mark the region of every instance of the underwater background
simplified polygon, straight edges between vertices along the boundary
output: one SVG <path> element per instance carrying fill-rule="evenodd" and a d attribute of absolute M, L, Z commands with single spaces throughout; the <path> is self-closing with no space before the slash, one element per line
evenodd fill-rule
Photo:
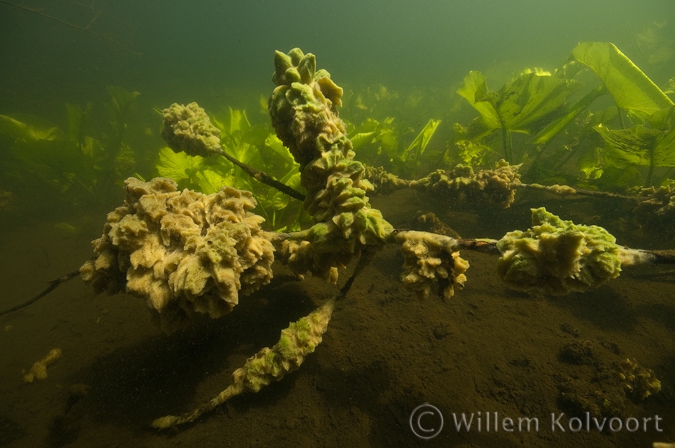
<path fill-rule="evenodd" d="M 226 184 L 253 191 L 270 230 L 289 230 L 308 225 L 299 203 L 256 183 L 227 162 L 173 153 L 161 138 L 162 108 L 197 101 L 210 115 L 231 155 L 298 187 L 297 167 L 274 134 L 267 111 L 275 50 L 312 52 L 344 92 L 341 114 L 359 160 L 411 180 L 461 163 L 476 170 L 493 168 L 501 158 L 520 165 L 523 181 L 632 196 L 651 186 L 665 203 L 637 209 L 619 198 L 569 196 L 519 190 L 513 205 L 455 204 L 433 195 L 405 189 L 386 195 L 371 195 L 371 203 L 397 228 L 427 230 L 470 238 L 500 238 L 507 232 L 530 227 L 530 209 L 544 206 L 561 218 L 604 227 L 625 247 L 666 250 L 675 246 L 675 220 L 663 212 L 675 186 L 674 114 L 657 121 L 643 110 L 624 107 L 602 88 L 602 73 L 619 67 L 612 62 L 595 70 L 568 64 L 579 42 L 611 42 L 657 86 L 665 103 L 675 99 L 675 10 L 672 0 L 654 1 L 350 1 L 99 1 L 17 0 L 0 4 L 0 312 L 35 296 L 52 280 L 77 269 L 92 256 L 91 241 L 99 237 L 108 212 L 123 203 L 125 178 L 172 177 L 183 187 L 210 194 Z M 654 441 L 675 442 L 675 271 L 667 265 L 626 268 L 620 277 L 590 291 L 559 296 L 512 291 L 498 279 L 493 255 L 462 251 L 471 264 L 465 288 L 447 301 L 434 296 L 421 300 L 399 282 L 403 257 L 388 247 L 368 267 L 336 310 L 323 342 L 297 372 L 255 394 L 241 395 L 181 431 L 158 432 L 148 427 L 153 418 L 189 411 L 225 389 L 233 372 L 260 348 L 274 345 L 283 329 L 334 294 L 336 287 L 309 276 L 301 283 L 280 263 L 271 284 L 244 298 L 231 314 L 215 320 L 202 316 L 168 336 L 154 325 L 143 300 L 126 294 L 99 295 L 76 278 L 29 307 L 0 317 L 0 446 L 422 446 L 648 447 Z M 535 97 L 538 78 L 562 79 L 554 94 L 541 99 L 531 121 L 517 122 L 525 108 L 512 115 L 512 128 L 479 128 L 481 113 L 463 94 L 483 81 L 496 103 Z M 659 432 L 652 422 L 636 431 L 551 431 L 550 414 L 587 415 L 623 418 L 662 418 Z M 478 412 L 541 419 L 540 431 L 456 431 L 451 416 Z M 445 429 L 431 441 L 420 440 L 409 427 L 410 412 L 427 401 L 445 414 Z M 660 379 L 659 393 L 637 396 L 609 376 L 626 360 L 643 367 L 639 374 Z M 23 382 L 23 372 L 56 347 L 64 352 L 43 381 Z M 628 151 L 615 132 L 641 126 L 661 144 Z M 554 130 L 553 124 L 570 115 L 568 125 Z M 574 107 L 586 98 L 590 103 L 575 113 Z M 343 283 L 355 266 L 339 274 Z"/>

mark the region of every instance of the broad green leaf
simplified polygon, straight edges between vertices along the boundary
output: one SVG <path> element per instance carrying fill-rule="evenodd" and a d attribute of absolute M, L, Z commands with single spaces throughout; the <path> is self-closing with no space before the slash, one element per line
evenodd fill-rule
<path fill-rule="evenodd" d="M 229 176 L 224 176 L 210 169 L 205 169 L 195 173 L 196 182 L 201 192 L 205 194 L 211 194 L 218 191 L 225 186 L 234 186 L 233 179 Z"/>
<path fill-rule="evenodd" d="M 464 98 L 480 113 L 483 123 L 489 130 L 502 128 L 499 117 L 495 108 L 490 102 L 486 102 L 479 99 L 485 97 L 489 90 L 488 90 L 485 78 L 481 72 L 477 71 L 471 71 L 464 79 L 462 84 L 456 92 Z"/>
<path fill-rule="evenodd" d="M 170 178 L 178 182 L 187 179 L 196 171 L 202 168 L 204 160 L 201 156 L 189 156 L 183 152 L 177 153 L 172 150 L 168 147 L 162 147 L 159 152 L 159 160 L 156 166 L 157 171 L 160 176 Z"/>
<path fill-rule="evenodd" d="M 80 148 L 83 154 L 89 158 L 93 159 L 100 155 L 104 150 L 103 144 L 98 140 L 94 138 L 89 136 L 85 136 L 81 144 Z M 105 166 L 101 168 L 106 168 Z"/>
<path fill-rule="evenodd" d="M 533 124 L 564 107 L 567 97 L 578 89 L 578 85 L 575 81 L 563 79 L 548 75 L 542 72 L 524 72 L 513 81 L 508 83 L 497 92 L 486 91 L 482 96 L 476 96 L 476 101 L 482 101 L 489 102 L 494 108 L 503 127 L 509 131 L 529 133 Z"/>
<path fill-rule="evenodd" d="M 280 180 L 280 182 L 298 191 L 303 192 L 306 190 L 301 185 L 301 174 L 296 167 L 292 167 Z M 283 202 L 287 205 L 291 198 L 287 195 L 271 187 L 268 189 L 269 193 L 268 198 L 271 198 L 271 203 L 279 203 Z M 274 207 L 278 209 L 285 207 L 285 205 Z M 283 197 L 289 199 L 279 199 Z"/>
<path fill-rule="evenodd" d="M 590 150 L 586 151 L 578 161 L 578 167 L 580 171 L 584 173 L 585 178 L 588 180 L 594 180 L 600 178 L 604 171 L 604 160 L 601 152 L 596 148 L 591 148 Z"/>
<path fill-rule="evenodd" d="M 268 99 L 266 96 L 261 94 L 259 97 L 259 104 L 260 108 L 259 112 L 264 115 L 268 115 Z"/>
<path fill-rule="evenodd" d="M 234 133 L 238 131 L 244 131 L 252 127 L 246 115 L 246 110 L 232 109 L 230 106 L 230 120 L 229 133 Z"/>
<path fill-rule="evenodd" d="M 106 105 L 111 115 L 118 118 L 124 115 L 135 102 L 140 93 L 135 91 L 134 92 L 130 92 L 119 86 L 106 86 L 107 90 L 111 97 L 111 102 Z"/>
<path fill-rule="evenodd" d="M 258 148 L 256 146 L 240 142 L 232 139 L 228 142 L 223 144 L 224 149 L 227 153 L 243 163 L 253 166 L 260 166 L 260 164 L 253 161 L 260 161 L 260 156 Z"/>
<path fill-rule="evenodd" d="M 651 115 L 647 120 L 651 127 L 663 131 L 667 131 L 675 127 L 675 107 L 669 107 L 658 111 Z"/>
<path fill-rule="evenodd" d="M 601 80 L 614 99 L 619 108 L 638 112 L 648 116 L 659 110 L 673 105 L 672 101 L 627 57 L 613 44 L 607 42 L 582 42 L 572 52 L 571 57 L 593 70 Z"/>
<path fill-rule="evenodd" d="M 6 115 L 0 115 L 0 133 L 7 135 L 15 140 L 19 139 L 28 141 L 53 140 L 61 138 L 61 131 L 57 126 L 48 120 L 38 117 L 26 114 L 13 114 L 12 116 Z"/>
<path fill-rule="evenodd" d="M 61 222 L 54 225 L 55 229 L 56 228 L 72 235 L 75 235 L 79 234 L 79 230 L 77 228 L 70 224 L 66 222 Z"/>
<path fill-rule="evenodd" d="M 274 210 L 281 210 L 288 206 L 291 199 L 289 196 L 279 191 L 277 191 L 269 202 L 266 203 L 266 208 L 270 208 Z"/>
<path fill-rule="evenodd" d="M 469 140 L 461 140 L 455 143 L 458 158 L 465 164 L 472 166 L 477 166 L 484 165 L 488 159 L 494 152 L 490 147 L 482 143 Z M 445 164 L 449 166 L 453 166 L 456 165 L 456 161 L 452 154 L 452 147 L 445 152 L 443 159 Z"/>
<path fill-rule="evenodd" d="M 457 142 L 459 141 L 466 140 L 477 141 L 482 139 L 495 131 L 495 128 L 490 129 L 485 126 L 484 121 L 481 117 L 476 117 L 466 127 L 458 123 L 453 123 L 453 128 L 454 132 L 453 141 Z"/>
<path fill-rule="evenodd" d="M 650 162 L 650 153 L 654 148 L 659 131 L 648 129 L 642 126 L 635 126 L 629 129 L 611 130 L 601 124 L 594 128 L 601 136 L 606 143 L 607 157 L 611 165 L 620 168 L 624 168 L 631 165 L 649 166 Z"/>
<path fill-rule="evenodd" d="M 594 127 L 603 138 L 610 149 L 608 153 L 612 160 L 614 166 L 637 165 L 659 167 L 675 167 L 675 105 L 659 111 L 649 116 L 649 121 L 654 127 L 650 129 L 640 125 L 623 130 L 610 130 L 601 125 Z"/>
<path fill-rule="evenodd" d="M 655 166 L 671 167 L 675 167 L 675 105 L 652 114 L 649 120 L 653 127 L 662 131 L 657 137 L 656 147 L 654 149 L 654 162 Z"/>
<path fill-rule="evenodd" d="M 265 140 L 265 145 L 270 148 L 278 155 L 282 157 L 287 163 L 294 164 L 295 162 L 293 157 L 288 148 L 284 146 L 280 139 L 274 133 L 270 133 Z"/>
<path fill-rule="evenodd" d="M 374 142 L 378 134 L 375 130 L 371 132 L 363 132 L 352 135 L 350 138 L 354 150 L 357 150 L 363 146 Z"/>
<path fill-rule="evenodd" d="M 600 87 L 592 90 L 581 99 L 574 104 L 567 108 L 564 115 L 557 119 L 552 121 L 534 137 L 531 143 L 537 145 L 546 144 L 561 131 L 584 110 L 598 97 L 606 93 L 604 87 L 600 86 Z"/>
<path fill-rule="evenodd" d="M 601 177 L 590 183 L 580 182 L 580 187 L 594 189 L 621 191 L 634 187 L 643 185 L 644 180 L 642 171 L 637 166 L 632 166 L 625 168 L 618 168 L 611 165 L 606 165 Z"/>
<path fill-rule="evenodd" d="M 617 118 L 618 112 L 618 108 L 615 106 L 610 106 L 602 110 L 593 112 L 590 116 L 585 119 L 585 125 L 593 127 L 600 124 L 606 124 L 611 122 Z"/>
<path fill-rule="evenodd" d="M 93 107 L 93 102 L 88 102 L 84 110 L 78 105 L 66 103 L 66 109 L 68 124 L 67 136 L 69 141 L 79 146 L 82 145 L 84 138 L 84 123 L 87 115 Z"/>
<path fill-rule="evenodd" d="M 403 153 L 401 156 L 401 160 L 411 160 L 415 161 L 424 153 L 429 142 L 435 133 L 442 120 L 438 120 L 430 119 L 413 141 Z"/>
<path fill-rule="evenodd" d="M 352 130 L 350 137 L 354 150 L 357 150 L 363 146 L 374 142 L 379 134 L 380 122 L 372 118 L 368 118 L 359 126 Z"/>
<path fill-rule="evenodd" d="M 668 83 L 666 88 L 664 91 L 664 93 L 669 94 L 675 94 L 675 77 L 668 79 Z"/>
<path fill-rule="evenodd" d="M 127 176 L 129 172 L 133 170 L 135 166 L 135 155 L 133 150 L 129 144 L 122 142 L 116 155 L 114 161 L 115 168 L 117 173 L 120 177 Z"/>

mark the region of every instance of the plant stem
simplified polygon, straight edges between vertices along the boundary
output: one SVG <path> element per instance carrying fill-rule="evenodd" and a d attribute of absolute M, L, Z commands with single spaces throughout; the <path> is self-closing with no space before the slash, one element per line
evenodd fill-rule
<path fill-rule="evenodd" d="M 622 129 L 626 129 L 626 124 L 624 116 L 624 113 L 623 109 L 619 108 L 617 108 L 618 112 L 619 120 L 620 118 L 621 127 Z"/>
<path fill-rule="evenodd" d="M 40 299 L 45 296 L 60 285 L 67 282 L 78 275 L 81 271 L 77 270 L 64 275 L 50 282 L 48 287 L 46 288 L 35 297 L 23 303 L 6 310 L 0 311 L 0 316 L 13 312 L 28 306 L 32 304 Z"/>
<path fill-rule="evenodd" d="M 502 121 L 502 140 L 506 161 L 511 164 L 513 160 L 512 147 L 512 141 L 510 131 L 505 128 Z"/>
<path fill-rule="evenodd" d="M 645 187 L 647 188 L 651 186 L 652 186 L 652 182 L 654 171 L 655 166 L 654 155 L 654 151 L 653 146 L 650 152 L 650 163 L 646 181 L 645 183 Z"/>
<path fill-rule="evenodd" d="M 272 187 L 293 198 L 304 201 L 305 195 L 299 192 L 277 180 L 272 176 L 262 171 L 256 169 L 249 165 L 245 164 L 234 157 L 228 154 L 222 149 L 219 153 L 231 162 L 242 169 L 250 176 L 254 178 L 260 182 Z"/>

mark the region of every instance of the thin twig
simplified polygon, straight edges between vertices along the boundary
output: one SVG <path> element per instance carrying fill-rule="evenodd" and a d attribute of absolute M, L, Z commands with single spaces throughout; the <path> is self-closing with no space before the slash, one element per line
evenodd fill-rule
<path fill-rule="evenodd" d="M 48 294 L 49 293 L 62 284 L 67 282 L 78 275 L 81 271 L 77 270 L 64 275 L 50 282 L 48 287 L 41 292 L 35 297 L 21 304 L 6 310 L 0 312 L 0 316 L 13 312 L 28 306 L 32 304 Z"/>
<path fill-rule="evenodd" d="M 293 198 L 302 201 L 305 199 L 305 195 L 297 191 L 283 183 L 277 180 L 272 176 L 240 161 L 234 157 L 228 154 L 222 149 L 219 153 L 229 160 L 231 162 L 239 167 L 247 173 L 247 174 L 260 182 L 272 187 Z"/>
<path fill-rule="evenodd" d="M 368 266 L 373 259 L 376 251 L 370 250 L 366 250 L 361 253 L 361 256 L 351 276 L 343 286 L 335 297 L 336 301 L 346 296 L 352 285 L 357 276 L 361 273 L 366 266 Z"/>
<path fill-rule="evenodd" d="M 644 199 L 638 196 L 628 196 L 610 192 L 594 190 L 581 189 L 557 185 L 548 186 L 535 183 L 530 184 L 518 183 L 509 184 L 511 188 L 529 189 L 547 191 L 547 192 L 563 196 L 570 195 L 578 195 L 616 199 L 632 201 L 640 201 Z"/>

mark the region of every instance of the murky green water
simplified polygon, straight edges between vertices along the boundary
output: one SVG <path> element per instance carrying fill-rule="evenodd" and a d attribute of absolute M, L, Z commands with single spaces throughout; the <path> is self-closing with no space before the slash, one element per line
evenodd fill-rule
<path fill-rule="evenodd" d="M 90 241 L 100 237 L 107 213 L 123 203 L 125 178 L 173 177 L 181 187 L 212 194 L 225 184 L 252 191 L 269 230 L 289 231 L 312 225 L 299 203 L 255 181 L 221 157 L 194 158 L 171 151 L 161 137 L 163 109 L 174 103 L 199 102 L 219 129 L 226 152 L 300 190 L 297 166 L 274 134 L 266 108 L 273 87 L 274 50 L 312 52 L 344 92 L 339 110 L 359 161 L 411 180 L 463 163 L 477 173 L 504 159 L 517 166 L 522 184 L 569 185 L 585 194 L 563 195 L 519 186 L 510 205 L 498 190 L 456 194 L 452 190 L 372 192 L 370 202 L 397 230 L 416 229 L 468 238 L 501 238 L 506 232 L 531 227 L 530 208 L 542 207 L 578 224 L 603 226 L 624 247 L 670 251 L 674 244 L 675 117 L 675 12 L 670 1 L 630 2 L 467 2 L 228 2 L 19 0 L 0 3 L 0 232 L 0 312 L 35 297 L 52 280 L 77 269 L 92 256 Z M 155 417 L 192 411 L 227 387 L 233 371 L 263 347 L 273 346 L 288 323 L 308 314 L 338 289 L 309 275 L 302 282 L 277 261 L 272 283 L 242 299 L 232 313 L 215 320 L 199 315 L 169 336 L 156 327 L 143 299 L 126 294 L 97 295 L 77 277 L 33 304 L 0 317 L 0 446 L 418 446 L 649 446 L 656 441 L 675 441 L 673 399 L 675 271 L 665 263 L 622 267 L 621 275 L 592 290 L 560 296 L 511 290 L 497 275 L 495 255 L 462 249 L 470 264 L 464 289 L 445 301 L 434 295 L 420 300 L 399 281 L 403 257 L 391 244 L 378 253 L 337 306 L 322 343 L 296 372 L 256 393 L 239 396 L 182 430 L 159 432 L 148 427 Z M 27 384 L 21 376 L 56 347 L 63 355 L 47 368 L 47 377 Z M 410 416 L 424 402 L 445 417 L 442 432 L 427 442 L 414 434 L 433 435 L 440 424 L 434 415 Z M 660 391 L 646 395 L 644 383 L 660 380 Z M 339 273 L 341 286 L 354 268 L 353 262 Z M 611 42 L 616 46 L 584 47 L 579 42 Z M 471 429 L 460 423 L 474 416 Z M 468 176 L 466 167 L 451 176 Z"/>

